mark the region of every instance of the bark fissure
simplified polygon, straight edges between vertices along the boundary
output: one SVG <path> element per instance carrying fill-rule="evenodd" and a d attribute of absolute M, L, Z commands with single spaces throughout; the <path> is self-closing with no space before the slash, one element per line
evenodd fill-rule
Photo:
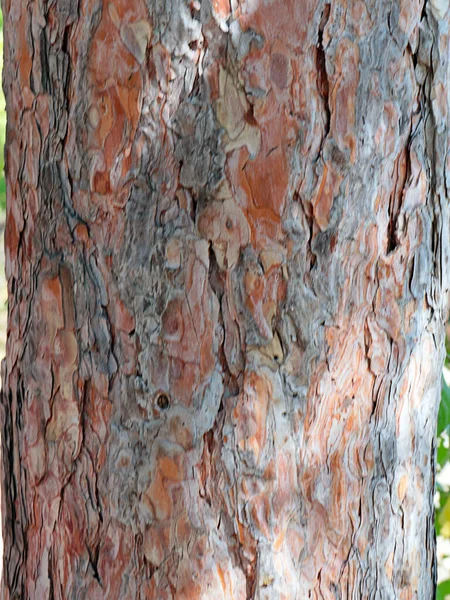
<path fill-rule="evenodd" d="M 327 23 L 330 17 L 331 8 L 331 4 L 326 3 L 323 10 L 319 27 L 318 36 L 316 55 L 316 65 L 318 76 L 318 89 L 324 105 L 325 113 L 324 138 L 328 136 L 330 130 L 331 114 L 329 99 L 329 80 L 326 67 L 326 54 L 323 41 L 323 34 Z"/>

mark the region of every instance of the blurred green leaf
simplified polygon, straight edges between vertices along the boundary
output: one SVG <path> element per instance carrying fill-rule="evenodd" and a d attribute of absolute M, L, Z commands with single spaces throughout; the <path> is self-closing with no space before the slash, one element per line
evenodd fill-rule
<path fill-rule="evenodd" d="M 438 418 L 437 434 L 438 436 L 442 434 L 442 432 L 446 430 L 450 423 L 450 388 L 445 381 L 444 377 L 442 377 L 442 387 L 441 400 L 439 409 Z"/>
<path fill-rule="evenodd" d="M 437 461 L 441 468 L 449 461 L 450 453 L 450 449 L 444 446 L 444 445 L 440 439 L 438 443 L 437 454 Z M 1 202 L 1 195 L 0 197 L 0 204 Z"/>
<path fill-rule="evenodd" d="M 450 596 L 450 579 L 448 580 L 443 581 L 437 586 L 436 599 L 437 600 L 445 600 L 445 599 L 449 594 Z"/>
<path fill-rule="evenodd" d="M 444 504 L 441 503 L 440 509 L 438 512 L 438 517 L 436 520 L 436 526 L 439 530 L 439 534 L 448 539 L 450 538 L 450 498 L 447 493 L 447 497 Z"/>
<path fill-rule="evenodd" d="M 449 508 L 449 503 L 450 493 L 445 491 L 440 490 L 439 499 L 439 505 L 436 509 L 435 523 L 436 535 L 443 535 L 442 528 L 445 527 L 445 520 L 442 515 L 444 514 L 445 507 Z"/>

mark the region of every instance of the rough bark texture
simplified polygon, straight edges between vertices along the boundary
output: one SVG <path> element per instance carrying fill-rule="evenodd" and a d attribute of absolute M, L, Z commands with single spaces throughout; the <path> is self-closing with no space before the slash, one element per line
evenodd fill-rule
<path fill-rule="evenodd" d="M 3 521 L 5 541 L 3 599 L 130 599 L 175 600 L 432 599 L 435 573 L 433 511 L 435 421 L 439 397 L 448 260 L 448 139 L 449 37 L 448 0 L 230 0 L 5 0 L 5 87 L 8 114 L 6 254 L 9 300 L 7 357 L 2 366 Z"/>

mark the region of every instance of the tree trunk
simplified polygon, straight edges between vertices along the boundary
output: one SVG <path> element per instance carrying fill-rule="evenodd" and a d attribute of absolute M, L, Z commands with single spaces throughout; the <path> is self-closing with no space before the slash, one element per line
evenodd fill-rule
<path fill-rule="evenodd" d="M 4 569 L 3 599 L 177 600 L 432 599 L 436 573 L 433 516 L 435 425 L 439 398 L 449 264 L 448 150 L 449 22 L 446 0 L 331 0 L 120 0 L 3 0 L 5 23 L 5 87 L 8 114 L 6 255 L 9 307 L 7 357 L 2 366 L 2 405 Z"/>

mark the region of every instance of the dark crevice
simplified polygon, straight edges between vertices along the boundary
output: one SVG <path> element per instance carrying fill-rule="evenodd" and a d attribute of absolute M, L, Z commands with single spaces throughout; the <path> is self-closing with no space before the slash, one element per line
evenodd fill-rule
<path fill-rule="evenodd" d="M 189 5 L 190 12 L 191 18 L 196 20 L 199 21 L 201 20 L 200 13 L 200 8 L 196 6 L 194 2 L 192 0 Z"/>
<path fill-rule="evenodd" d="M 217 421 L 213 424 L 213 428 L 207 431 L 203 436 L 203 451 L 199 466 L 201 484 L 199 488 L 199 495 L 211 508 L 212 504 L 212 491 L 210 487 L 210 482 L 215 480 L 214 476 L 215 466 L 215 461 L 213 457 L 215 447 L 214 432 L 215 428 L 217 425 Z"/>
<path fill-rule="evenodd" d="M 33 72 L 33 70 L 31 70 L 29 78 L 30 88 L 34 95 L 38 95 L 38 91 L 36 88 Z M 36 54 L 35 40 L 33 35 L 31 35 L 30 38 L 30 47 L 32 56 L 35 56 Z"/>
<path fill-rule="evenodd" d="M 225 285 L 224 276 L 221 271 L 218 265 L 214 251 L 210 243 L 209 250 L 209 267 L 208 280 L 211 287 L 219 302 L 221 302 L 224 292 Z"/>
<path fill-rule="evenodd" d="M 192 190 L 187 190 L 190 192 L 191 196 L 191 212 L 190 216 L 194 224 L 195 222 L 196 224 L 197 215 L 198 217 L 198 212 L 199 202 L 202 200 L 197 195 L 194 190 L 190 189 Z"/>
<path fill-rule="evenodd" d="M 249 104 L 249 107 L 247 111 L 244 116 L 245 121 L 250 125 L 253 126 L 258 126 L 258 124 L 254 115 L 254 108 L 252 104 Z"/>
<path fill-rule="evenodd" d="M 154 575 L 158 570 L 158 567 L 157 567 L 149 562 L 145 557 L 144 559 L 146 567 L 146 575 L 148 580 L 151 580 Z"/>
<path fill-rule="evenodd" d="M 414 69 L 415 71 L 418 63 L 418 56 L 417 52 L 413 52 L 413 51 L 410 45 L 407 46 L 409 47 L 407 47 L 410 53 Z"/>
<path fill-rule="evenodd" d="M 97 544 L 94 549 L 88 548 L 90 547 L 86 545 L 89 557 L 89 563 L 93 571 L 93 577 L 99 584 L 102 588 L 102 582 L 99 573 L 98 568 L 99 554 L 100 544 Z"/>
<path fill-rule="evenodd" d="M 302 199 L 297 195 L 293 199 L 298 201 L 303 210 L 308 228 L 308 233 L 309 233 L 306 244 L 307 256 L 307 260 L 309 261 L 308 270 L 310 273 L 314 268 L 316 264 L 317 257 L 312 248 L 312 244 L 314 239 L 314 220 L 313 209 L 311 203 Z"/>
<path fill-rule="evenodd" d="M 244 570 L 244 574 L 246 579 L 246 588 L 247 598 L 250 600 L 256 600 L 256 596 L 257 588 L 256 590 L 257 579 L 256 574 L 257 560 L 256 558 L 253 562 L 249 563 L 247 569 Z"/>
<path fill-rule="evenodd" d="M 330 16 L 331 4 L 325 4 L 319 27 L 318 36 L 318 40 L 316 48 L 316 57 L 317 79 L 318 91 L 324 102 L 325 114 L 325 136 L 326 138 L 330 130 L 331 113 L 329 103 L 329 84 L 328 75 L 326 69 L 326 56 L 323 44 L 323 32 Z"/>
<path fill-rule="evenodd" d="M 403 205 L 405 192 L 412 173 L 411 156 L 411 146 L 414 139 L 417 134 L 419 127 L 418 122 L 413 130 L 413 123 L 411 123 L 408 139 L 404 149 L 398 158 L 395 164 L 393 177 L 396 179 L 389 203 L 388 213 L 389 219 L 387 233 L 387 254 L 389 254 L 397 248 L 399 242 L 398 237 L 398 221 L 401 211 Z M 403 160 L 405 161 L 404 174 L 399 173 L 400 166 Z"/>
<path fill-rule="evenodd" d="M 398 231 L 398 222 L 403 203 L 406 184 L 408 180 L 410 171 L 409 140 L 407 146 L 395 162 L 393 175 L 395 183 L 389 200 L 388 213 L 387 240 L 387 256 L 395 250 L 399 244 Z M 403 159 L 406 162 L 403 176 L 399 171 Z"/>
<path fill-rule="evenodd" d="M 371 344 L 371 337 L 369 327 L 366 319 L 366 322 L 364 328 L 364 342 L 365 354 L 368 361 L 370 362 L 369 355 Z"/>
<path fill-rule="evenodd" d="M 389 219 L 387 231 L 387 253 L 388 255 L 396 250 L 397 244 L 396 226 L 398 215 L 398 211 L 395 192 L 390 197 L 388 213 L 389 211 Z"/>
<path fill-rule="evenodd" d="M 64 32 L 62 42 L 61 49 L 66 55 L 70 56 L 69 45 L 70 36 L 71 30 L 71 25 L 67 25 L 64 30 Z"/>
<path fill-rule="evenodd" d="M 219 302 L 220 308 L 218 319 L 218 323 L 222 329 L 224 338 L 218 349 L 218 358 L 222 371 L 222 375 L 224 386 L 224 396 L 227 397 L 239 394 L 239 385 L 238 380 L 232 372 L 227 360 L 224 347 L 225 337 L 225 329 L 222 311 L 223 307 L 225 287 L 225 273 L 219 267 L 212 247 L 210 244 L 209 253 L 209 268 L 208 281 L 216 297 Z"/>
<path fill-rule="evenodd" d="M 53 557 L 52 548 L 49 549 L 48 562 L 48 573 L 49 583 L 48 600 L 54 600 L 55 598 L 54 588 L 53 573 Z"/>
<path fill-rule="evenodd" d="M 392 35 L 393 31 L 392 20 L 392 11 L 389 11 L 387 15 L 387 24 L 389 33 Z"/>
<path fill-rule="evenodd" d="M 423 4 L 421 16 L 420 21 L 427 20 L 427 1 L 424 1 Z"/>
<path fill-rule="evenodd" d="M 69 87 L 71 79 L 72 73 L 72 65 L 70 51 L 70 39 L 73 26 L 69 25 L 65 27 L 63 36 L 61 49 L 66 59 L 64 63 L 65 67 L 66 67 L 64 77 L 64 97 L 66 108 L 68 115 L 70 112 L 70 100 Z"/>
<path fill-rule="evenodd" d="M 44 93 L 52 94 L 51 88 L 50 69 L 48 59 L 48 44 L 46 32 L 45 28 L 41 30 L 40 41 L 40 49 L 41 71 L 41 83 Z"/>

